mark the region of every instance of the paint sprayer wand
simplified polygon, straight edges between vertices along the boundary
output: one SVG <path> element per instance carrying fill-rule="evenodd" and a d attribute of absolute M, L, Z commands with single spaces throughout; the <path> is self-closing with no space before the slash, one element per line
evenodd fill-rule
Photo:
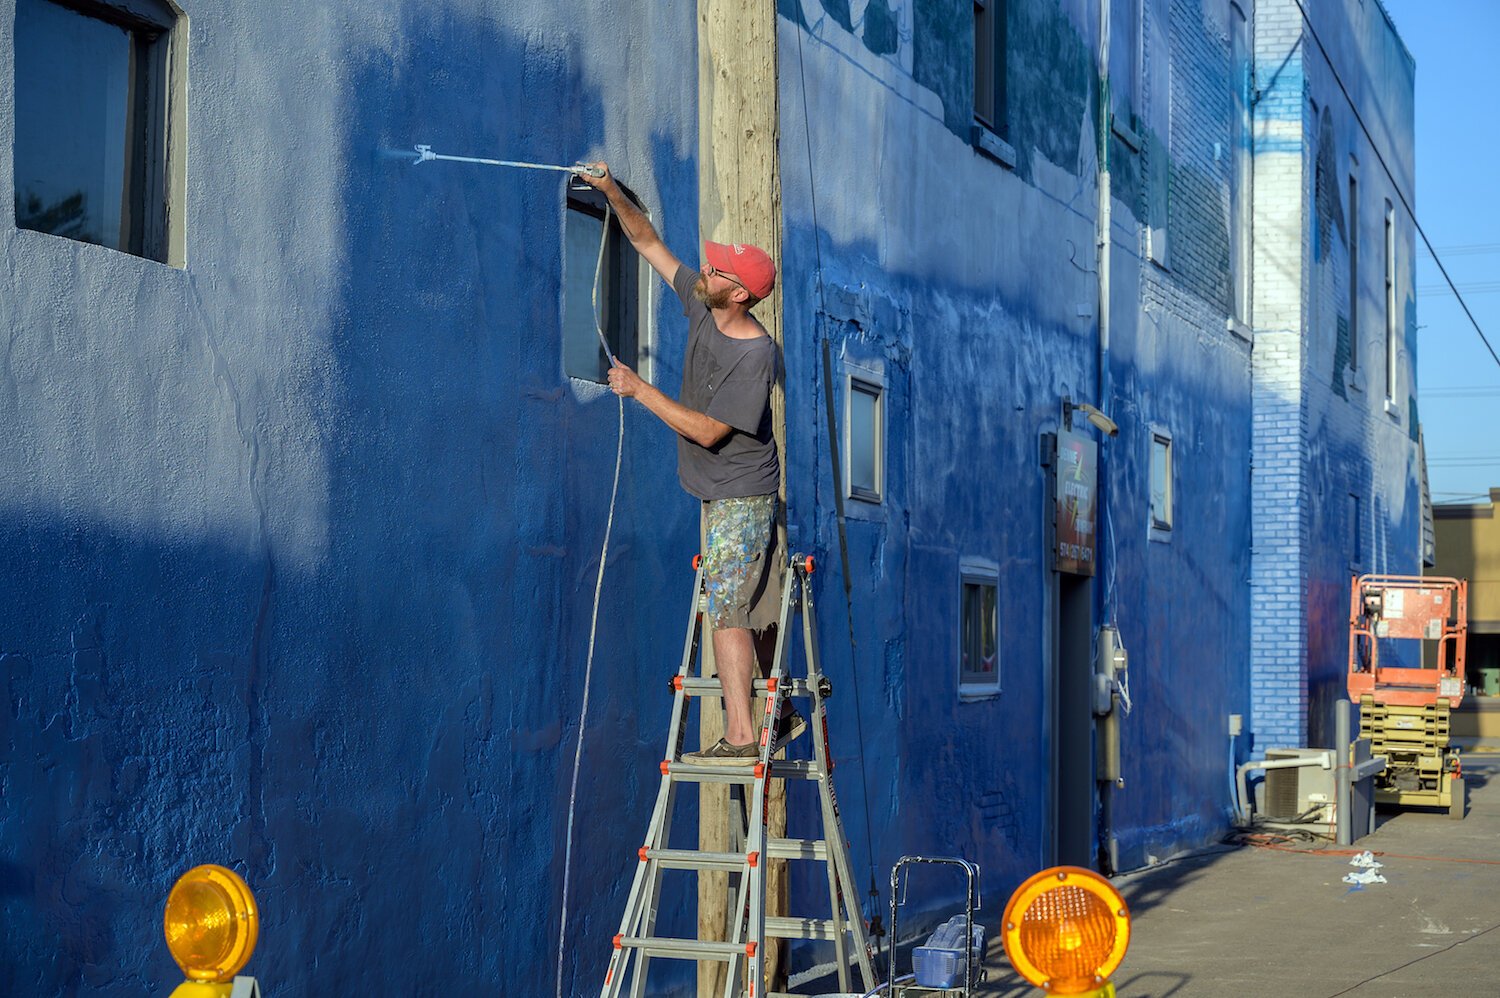
<path fill-rule="evenodd" d="M 446 161 L 505 167 L 563 172 L 574 174 L 586 174 L 597 179 L 604 176 L 603 171 L 596 167 L 582 163 L 566 166 L 449 155 L 434 153 L 430 145 L 415 145 L 416 158 L 411 165 L 419 165 L 424 162 L 433 161 Z"/>

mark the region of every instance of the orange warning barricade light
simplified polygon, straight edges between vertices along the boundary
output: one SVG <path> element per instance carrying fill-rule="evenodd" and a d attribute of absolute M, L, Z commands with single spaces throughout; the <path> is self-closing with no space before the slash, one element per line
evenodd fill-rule
<path fill-rule="evenodd" d="M 1006 952 L 1018 973 L 1030 983 L 1052 994 L 1112 996 L 1115 992 L 1108 978 L 1119 966 L 1129 945 L 1130 915 L 1123 898 L 1106 879 L 1089 870 L 1077 867 L 1060 866 L 1037 873 L 1017 888 L 1007 904 L 1002 921 L 1003 939 Z"/>
<path fill-rule="evenodd" d="M 169 894 L 164 913 L 164 930 L 169 949 L 188 980 L 174 994 L 202 996 L 229 994 L 229 983 L 251 958 L 258 936 L 258 910 L 252 893 L 242 878 L 226 867 L 210 864 L 192 868 L 178 880 Z"/>

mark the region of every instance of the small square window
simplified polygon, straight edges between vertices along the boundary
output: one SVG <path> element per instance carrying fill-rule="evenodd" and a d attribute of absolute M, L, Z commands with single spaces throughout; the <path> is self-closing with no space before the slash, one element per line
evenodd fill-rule
<path fill-rule="evenodd" d="M 881 502 L 883 490 L 883 389 L 879 384 L 851 376 L 848 380 L 846 423 L 846 445 L 848 484 L 848 497 L 875 503 Z"/>
<path fill-rule="evenodd" d="M 998 603 L 997 592 L 998 574 L 996 569 L 965 564 L 961 573 L 961 625 L 959 647 L 960 695 L 964 697 L 990 696 L 1000 691 L 1000 659 L 998 643 Z"/>
<path fill-rule="evenodd" d="M 66 5 L 45 0 L 17 0 L 15 22 L 15 91 L 14 196 L 17 227 L 95 244 L 167 263 L 170 256 L 168 192 L 179 185 L 169 181 L 169 91 L 181 83 L 169 77 L 185 63 L 171 46 L 179 14 L 161 0 L 71 0 Z"/>
<path fill-rule="evenodd" d="M 610 361 L 599 338 L 601 325 L 610 353 L 648 379 L 650 373 L 641 369 L 642 353 L 639 340 L 642 288 L 641 261 L 611 212 L 609 216 L 609 233 L 604 242 L 602 263 L 600 253 L 606 215 L 603 195 L 590 191 L 569 190 L 565 212 L 562 346 L 564 373 L 570 377 L 602 383 L 606 382 Z"/>
<path fill-rule="evenodd" d="M 1173 460 L 1171 435 L 1162 430 L 1153 430 L 1151 446 L 1151 483 L 1150 506 L 1152 536 L 1169 535 L 1173 524 Z"/>

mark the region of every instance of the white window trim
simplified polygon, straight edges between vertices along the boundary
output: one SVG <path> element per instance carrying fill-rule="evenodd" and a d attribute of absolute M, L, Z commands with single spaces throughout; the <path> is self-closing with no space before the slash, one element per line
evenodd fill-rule
<path fill-rule="evenodd" d="M 960 702 L 967 702 L 998 698 L 1003 691 L 1003 642 L 1000 630 L 999 567 L 996 561 L 974 556 L 965 556 L 960 559 L 957 599 L 958 612 L 955 633 L 954 662 L 958 673 Z M 963 642 L 963 588 L 965 584 L 992 585 L 996 592 L 996 664 L 994 682 L 979 683 L 965 682 L 963 678 L 962 660 Z"/>
<path fill-rule="evenodd" d="M 885 495 L 886 395 L 884 380 L 880 375 L 862 368 L 846 369 L 844 397 L 843 466 L 845 498 L 877 506 L 883 504 Z M 857 492 L 852 481 L 852 401 L 856 389 L 875 396 L 875 488 L 873 493 Z"/>
<path fill-rule="evenodd" d="M 1388 199 L 1385 203 L 1385 289 L 1385 307 L 1386 313 L 1385 330 L 1386 348 L 1385 411 L 1392 414 L 1395 410 L 1393 406 L 1396 397 L 1398 352 L 1397 348 L 1396 243 L 1394 206 Z"/>
<path fill-rule="evenodd" d="M 1149 428 L 1148 461 L 1148 517 L 1149 537 L 1151 541 L 1166 542 L 1171 540 L 1175 519 L 1175 448 L 1171 431 L 1159 425 L 1152 424 Z M 1150 501 L 1150 490 L 1154 477 L 1154 458 L 1157 441 L 1166 443 L 1166 521 L 1162 524 L 1158 522 Z"/>

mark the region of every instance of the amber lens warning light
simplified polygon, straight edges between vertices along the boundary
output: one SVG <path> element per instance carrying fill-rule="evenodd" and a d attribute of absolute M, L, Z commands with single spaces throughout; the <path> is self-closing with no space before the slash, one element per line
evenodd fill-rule
<path fill-rule="evenodd" d="M 182 876 L 173 887 L 167 901 L 164 920 L 165 935 L 170 951 L 190 982 L 228 982 L 248 962 L 257 940 L 258 914 L 254 898 L 245 882 L 231 870 L 217 865 L 202 865 L 192 869 Z"/>
<path fill-rule="evenodd" d="M 1073 995 L 1097 992 L 1108 986 L 1108 977 L 1120 965 L 1129 943 L 1129 912 L 1124 900 L 1108 881 L 1091 871 L 1076 867 L 1055 867 L 1032 876 L 1017 889 L 1008 902 L 1002 922 L 1004 947 L 1018 973 L 1031 983 L 1053 994 Z"/>

